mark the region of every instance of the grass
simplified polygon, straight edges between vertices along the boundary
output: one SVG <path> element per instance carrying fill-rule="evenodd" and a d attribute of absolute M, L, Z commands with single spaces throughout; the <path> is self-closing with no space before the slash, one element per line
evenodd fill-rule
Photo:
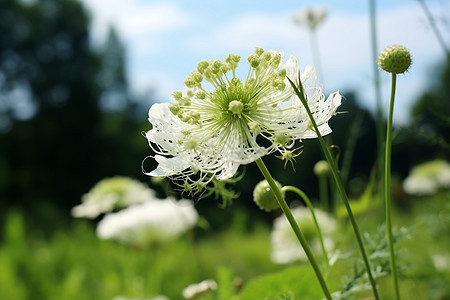
<path fill-rule="evenodd" d="M 308 263 L 297 263 L 290 266 L 275 265 L 270 260 L 270 226 L 258 221 L 249 232 L 239 225 L 246 216 L 241 216 L 231 227 L 219 233 L 208 231 L 194 237 L 194 244 L 188 234 L 170 243 L 149 249 L 138 249 L 96 238 L 94 223 L 83 220 L 74 220 L 70 228 L 57 230 L 49 237 L 32 228 L 39 227 L 28 223 L 20 212 L 11 211 L 5 221 L 0 250 L 0 289 L 1 299 L 19 300 L 24 299 L 100 299 L 112 299 L 117 296 L 145 299 L 161 294 L 171 299 L 183 299 L 180 292 L 188 285 L 209 278 L 215 279 L 220 284 L 217 292 L 204 295 L 196 299 L 263 299 L 262 295 L 268 299 L 320 299 L 320 291 Z M 403 299 L 450 299 L 450 254 L 450 191 L 430 197 L 414 199 L 409 210 L 394 210 L 394 227 L 405 226 L 409 228 L 409 237 L 398 244 L 400 263 L 404 270 L 400 277 L 400 288 Z M 327 276 L 332 291 L 339 289 L 344 279 L 352 269 L 352 259 L 339 261 Z M 382 222 L 382 209 L 358 217 L 363 231 L 370 231 Z M 378 281 L 382 299 L 389 299 L 392 289 L 390 277 Z M 433 255 L 447 255 L 447 266 L 438 271 L 433 263 Z M 352 241 L 343 238 L 343 248 L 351 249 Z M 371 294 L 363 292 L 361 297 Z"/>

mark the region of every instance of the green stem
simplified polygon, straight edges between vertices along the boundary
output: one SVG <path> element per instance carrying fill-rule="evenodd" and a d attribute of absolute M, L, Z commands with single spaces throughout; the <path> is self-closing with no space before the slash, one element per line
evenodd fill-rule
<path fill-rule="evenodd" d="M 304 106 L 310 119 L 312 125 L 317 135 L 320 144 L 324 154 L 329 164 L 339 192 L 345 207 L 355 234 L 356 239 L 359 247 L 374 295 L 375 299 L 378 300 L 380 299 L 377 290 L 375 281 L 373 277 L 369 261 L 364 246 L 359 229 L 350 206 L 349 201 L 347 196 L 335 162 L 319 130 L 316 122 L 314 118 L 308 105 L 307 100 L 304 94 L 302 83 L 300 81 L 298 87 L 288 77 L 288 79 L 294 90 L 296 94 L 299 98 Z"/>
<path fill-rule="evenodd" d="M 396 299 L 400 299 L 396 265 L 392 231 L 391 214 L 391 194 L 390 190 L 391 186 L 391 164 L 392 128 L 393 114 L 395 94 L 396 84 L 396 74 L 392 72 L 392 80 L 391 95 L 389 112 L 387 128 L 386 141 L 385 164 L 385 202 L 386 224 L 386 231 L 388 239 L 389 248 L 390 256 L 390 263 L 392 275 L 394 283 L 394 287 L 396 295 Z"/>
<path fill-rule="evenodd" d="M 328 191 L 328 184 L 327 186 L 328 176 L 326 175 L 320 175 L 318 176 L 319 186 L 319 194 L 320 202 L 328 212 L 331 212 L 331 207 L 329 202 Z"/>
<path fill-rule="evenodd" d="M 309 261 L 313 268 L 327 300 L 332 300 L 332 298 L 325 281 L 323 276 L 320 270 L 313 254 L 307 242 L 293 216 L 284 198 L 280 189 L 275 182 L 267 168 L 261 158 L 255 161 L 261 172 L 271 188 L 279 205 L 284 213 L 294 232 L 297 238 L 302 246 Z"/>
<path fill-rule="evenodd" d="M 301 190 L 299 188 L 292 186 L 284 186 L 281 191 L 291 191 L 295 193 L 301 197 L 304 201 L 308 207 L 312 215 L 318 234 L 322 250 L 325 260 L 327 267 L 330 267 L 329 262 L 328 256 L 324 245 L 323 236 L 321 231 L 314 211 L 314 207 L 313 207 L 311 202 L 307 195 Z"/>
<path fill-rule="evenodd" d="M 376 18 L 376 5 L 375 0 L 370 0 L 370 20 L 371 36 L 372 56 L 371 63 L 372 61 L 373 77 L 376 101 L 376 126 L 377 148 L 377 158 L 376 163 L 378 172 L 378 176 L 380 177 L 378 190 L 381 198 L 382 192 L 380 192 L 384 190 L 383 182 L 384 184 L 383 176 L 384 172 L 383 167 L 385 142 L 384 134 L 385 130 L 384 128 L 383 113 L 381 92 L 380 77 L 378 69 L 377 59 L 378 53 L 377 41 Z"/>
<path fill-rule="evenodd" d="M 450 52 L 446 45 L 446 44 L 438 28 L 437 28 L 435 20 L 428 8 L 424 0 L 418 0 L 425 14 L 436 37 L 437 38 L 440 45 L 443 49 L 445 53 L 448 60 L 450 60 Z"/>

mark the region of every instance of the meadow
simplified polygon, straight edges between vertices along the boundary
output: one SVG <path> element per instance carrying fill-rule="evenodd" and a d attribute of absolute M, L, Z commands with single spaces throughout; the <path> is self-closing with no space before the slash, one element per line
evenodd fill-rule
<path fill-rule="evenodd" d="M 213 278 L 218 284 L 218 289 L 201 295 L 194 299 L 319 299 L 323 296 L 308 262 L 295 262 L 286 266 L 272 263 L 270 259 L 271 246 L 270 239 L 271 225 L 261 219 L 249 220 L 250 216 L 237 211 L 229 227 L 219 231 L 197 228 L 169 243 L 147 249 L 138 249 L 112 241 L 99 239 L 95 232 L 95 222 L 75 218 L 66 228 L 56 228 L 50 236 L 39 230 L 18 211 L 10 213 L 5 223 L 0 253 L 0 289 L 3 299 L 113 299 L 120 296 L 129 299 L 152 299 L 158 295 L 163 295 L 170 299 L 183 299 L 181 292 L 190 284 Z M 398 243 L 399 261 L 401 266 L 400 285 L 403 299 L 450 299 L 450 258 L 449 254 L 450 244 L 450 191 L 442 191 L 434 196 L 412 198 L 409 210 L 395 209 L 396 226 L 407 228 L 408 234 Z M 351 275 L 356 265 L 354 256 L 336 262 L 326 275 L 334 291 L 341 290 L 347 277 Z M 379 203 L 373 203 L 358 219 L 364 232 L 375 234 L 384 214 Z M 336 239 L 344 252 L 352 253 L 356 251 L 348 223 L 343 217 L 338 224 L 344 229 Z M 380 293 L 388 299 L 392 289 L 390 279 L 379 279 Z M 371 293 L 362 291 L 358 299 L 362 299 Z M 252 222 L 251 230 L 245 225 Z"/>

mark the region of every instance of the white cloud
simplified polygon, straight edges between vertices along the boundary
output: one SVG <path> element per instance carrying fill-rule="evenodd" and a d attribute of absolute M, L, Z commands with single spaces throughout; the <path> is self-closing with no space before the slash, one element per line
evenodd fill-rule
<path fill-rule="evenodd" d="M 95 42 L 101 42 L 105 40 L 109 26 L 114 25 L 123 40 L 127 46 L 131 55 L 147 55 L 161 49 L 164 41 L 163 35 L 171 31 L 182 27 L 191 22 L 190 18 L 174 3 L 169 2 L 165 3 L 153 3 L 139 2 L 136 0 L 119 0 L 115 1 L 103 0 L 83 0 L 93 14 L 92 33 Z"/>
<path fill-rule="evenodd" d="M 134 0 L 109 1 L 105 0 L 84 0 L 94 12 L 94 37 L 101 38 L 105 33 L 110 23 L 114 23 L 126 44 L 130 61 L 130 80 L 136 88 L 141 89 L 147 84 L 156 87 L 159 95 L 169 96 L 171 91 L 180 87 L 182 80 L 197 63 L 198 58 L 220 58 L 230 52 L 238 53 L 244 57 L 253 51 L 255 46 L 283 50 L 286 54 L 295 53 L 299 58 L 302 66 L 313 62 L 308 31 L 292 22 L 291 18 L 297 12 L 288 10 L 275 12 L 267 11 L 244 11 L 238 15 L 223 16 L 197 14 L 195 8 L 187 10 L 177 6 L 176 2 L 166 2 L 158 4 Z M 371 78 L 373 75 L 369 20 L 368 12 L 359 12 L 330 9 L 327 19 L 317 30 L 325 84 L 328 91 L 350 89 L 358 90 L 367 107 L 373 108 L 375 103 Z M 378 10 L 378 43 L 379 51 L 386 46 L 394 44 L 404 45 L 412 51 L 414 64 L 409 73 L 398 81 L 398 113 L 403 114 L 397 119 L 404 122 L 412 100 L 428 84 L 425 71 L 431 64 L 444 57 L 443 53 L 429 27 L 419 4 L 413 1 L 387 10 L 382 7 Z M 389 94 L 389 76 L 381 76 L 385 86 L 382 95 Z M 176 58 L 180 60 L 177 68 L 169 67 Z M 172 42 L 172 49 L 175 40 L 179 48 L 166 51 Z M 429 7 L 433 11 L 441 11 L 444 7 L 440 6 Z M 188 71 L 183 70 L 189 65 Z"/>
<path fill-rule="evenodd" d="M 360 97 L 365 99 L 364 106 L 374 109 L 375 103 L 371 79 L 373 75 L 369 15 L 361 13 L 331 10 L 325 22 L 318 28 L 317 33 L 323 69 L 325 73 L 326 86 L 331 90 L 350 88 L 358 90 Z M 302 64 L 313 63 L 311 55 L 310 42 L 306 29 L 296 26 L 290 19 L 295 12 L 275 13 L 249 12 L 240 15 L 217 27 L 210 27 L 207 31 L 199 32 L 188 40 L 188 46 L 194 51 L 208 53 L 215 52 L 219 49 L 238 53 L 251 52 L 254 46 L 279 49 L 288 53 L 293 52 L 298 55 Z M 429 27 L 420 6 L 415 1 L 392 9 L 383 11 L 379 10 L 377 16 L 378 42 L 379 52 L 388 45 L 399 44 L 408 48 L 413 55 L 414 64 L 408 74 L 399 79 L 399 85 L 403 90 L 397 92 L 398 120 L 401 124 L 407 121 L 407 115 L 412 102 L 428 83 L 424 71 L 439 58 L 443 59 L 443 53 Z M 389 94 L 388 78 L 383 74 L 382 78 L 386 86 L 383 91 L 383 96 Z"/>

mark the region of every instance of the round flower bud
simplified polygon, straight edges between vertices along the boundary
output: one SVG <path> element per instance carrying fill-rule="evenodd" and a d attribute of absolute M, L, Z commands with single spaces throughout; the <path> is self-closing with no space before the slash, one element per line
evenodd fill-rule
<path fill-rule="evenodd" d="M 174 99 L 178 101 L 179 100 L 180 100 L 182 96 L 183 96 L 181 91 L 174 91 L 173 94 Z"/>
<path fill-rule="evenodd" d="M 411 64 L 412 59 L 409 50 L 402 46 L 391 46 L 386 48 L 382 51 L 378 57 L 377 61 L 380 68 L 385 71 L 390 73 L 399 74 L 404 73 L 408 69 Z"/>
<path fill-rule="evenodd" d="M 276 209 L 280 207 L 271 188 L 267 180 L 263 180 L 258 183 L 255 187 L 253 193 L 254 200 L 256 204 L 257 204 L 259 208 L 268 212 Z M 281 184 L 276 181 L 275 180 L 276 185 L 281 189 L 282 188 Z M 283 192 L 283 196 L 284 198 L 284 194 Z"/>
<path fill-rule="evenodd" d="M 315 174 L 320 177 L 321 176 L 325 176 L 330 173 L 330 168 L 328 162 L 324 160 L 320 160 L 322 161 L 319 161 L 315 164 L 314 169 L 313 168 Z"/>

